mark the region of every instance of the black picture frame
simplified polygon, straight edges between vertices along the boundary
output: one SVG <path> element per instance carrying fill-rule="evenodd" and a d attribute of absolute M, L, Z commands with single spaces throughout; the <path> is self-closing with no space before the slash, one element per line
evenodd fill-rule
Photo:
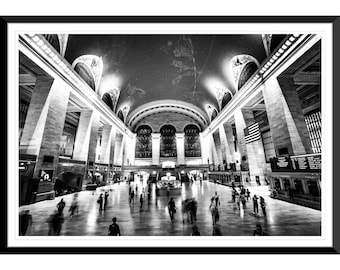
<path fill-rule="evenodd" d="M 6 181 L 2 181 L 0 197 L 2 209 L 1 214 L 1 225 L 0 253 L 3 254 L 335 254 L 340 253 L 340 225 L 339 214 L 340 196 L 338 196 L 340 189 L 340 182 L 336 181 L 339 175 L 336 166 L 337 157 L 335 153 L 339 148 L 339 141 L 335 139 L 333 142 L 333 179 L 327 179 L 333 182 L 333 246 L 328 248 L 320 247 L 251 247 L 157 247 L 85 247 L 64 247 L 60 248 L 54 247 L 49 248 L 43 247 L 30 247 L 28 248 L 8 247 L 7 243 L 7 197 L 11 196 L 7 192 L 7 184 L 14 172 L 9 172 L 5 166 Z M 336 103 L 339 99 L 339 92 L 334 89 L 340 89 L 340 79 L 337 75 L 340 71 L 340 37 L 340 17 L 322 16 L 302 16 L 298 17 L 290 16 L 232 16 L 228 17 L 220 16 L 119 16 L 112 17 L 102 16 L 54 16 L 50 17 L 42 16 L 9 16 L 0 18 L 0 24 L 1 42 L 3 46 L 1 62 L 4 70 L 1 74 L 2 89 L 6 89 L 3 101 L 7 101 L 8 86 L 7 77 L 7 64 L 9 60 L 7 55 L 8 47 L 8 25 L 12 23 L 81 23 L 93 23 L 97 24 L 104 23 L 205 23 L 209 24 L 220 23 L 314 23 L 320 24 L 325 23 L 332 24 L 333 28 L 333 116 L 337 115 L 340 114 L 340 110 Z M 333 117 L 333 138 L 339 137 L 339 132 L 336 126 L 336 118 Z M 11 105 L 5 102 L 5 106 L 2 107 L 6 116 L 5 121 L 6 128 L 8 126 L 7 118 L 8 114 L 7 107 Z M 9 150 L 7 143 L 8 138 L 6 133 L 4 142 L 6 151 L 6 160 Z"/>

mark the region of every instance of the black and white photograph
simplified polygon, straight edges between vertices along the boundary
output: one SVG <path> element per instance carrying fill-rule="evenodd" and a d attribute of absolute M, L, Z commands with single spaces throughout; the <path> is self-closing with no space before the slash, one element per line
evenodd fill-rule
<path fill-rule="evenodd" d="M 216 24 L 154 23 L 78 23 L 28 23 L 9 27 L 9 71 L 10 103 L 9 140 L 11 148 L 9 160 L 14 171 L 8 184 L 8 244 L 14 247 L 177 247 L 332 247 L 332 233 L 332 36 L 331 24 L 305 23 L 220 23 Z"/>

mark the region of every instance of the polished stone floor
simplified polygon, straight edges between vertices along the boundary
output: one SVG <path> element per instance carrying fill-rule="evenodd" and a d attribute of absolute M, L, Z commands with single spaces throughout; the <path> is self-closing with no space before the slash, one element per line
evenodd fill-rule
<path fill-rule="evenodd" d="M 181 201 L 187 198 L 195 197 L 198 202 L 197 219 L 196 224 L 202 236 L 211 236 L 213 229 L 211 214 L 209 209 L 210 199 L 217 190 L 221 203 L 219 210 L 220 218 L 218 224 L 223 236 L 252 236 L 257 223 L 261 224 L 265 232 L 271 236 L 319 236 L 321 232 L 321 212 L 313 209 L 270 198 L 268 187 L 250 187 L 251 197 L 255 194 L 264 196 L 267 206 L 267 217 L 263 216 L 260 208 L 258 217 L 252 213 L 253 208 L 251 200 L 247 204 L 247 209 L 238 209 L 237 205 L 231 201 L 231 188 L 209 182 L 203 181 L 204 183 L 182 184 L 182 195 L 173 196 L 177 207 L 177 212 L 173 221 L 170 220 L 167 206 L 169 198 L 165 196 L 156 196 L 154 183 L 152 188 L 150 205 L 145 198 L 143 211 L 140 211 L 139 196 L 135 198 L 134 204 L 129 207 L 128 192 L 129 186 L 125 183 L 117 184 L 106 187 L 109 191 L 108 204 L 105 211 L 99 211 L 97 201 L 99 194 L 103 192 L 105 188 L 99 188 L 96 192 L 88 191 L 79 192 L 79 213 L 71 218 L 68 211 L 74 194 L 58 197 L 54 200 L 48 200 L 21 207 L 20 210 L 29 209 L 33 219 L 32 227 L 28 235 L 35 236 L 44 236 L 48 234 L 48 225 L 46 221 L 48 217 L 56 209 L 56 205 L 62 197 L 67 204 L 64 210 L 65 220 L 62 228 L 61 235 L 66 236 L 79 236 L 83 235 L 100 236 L 106 236 L 112 217 L 116 215 L 122 236 L 187 236 L 191 234 L 192 225 L 186 222 L 184 224 L 181 212 Z M 132 184 L 130 185 L 138 185 L 138 193 L 142 192 L 142 187 L 145 183 Z"/>

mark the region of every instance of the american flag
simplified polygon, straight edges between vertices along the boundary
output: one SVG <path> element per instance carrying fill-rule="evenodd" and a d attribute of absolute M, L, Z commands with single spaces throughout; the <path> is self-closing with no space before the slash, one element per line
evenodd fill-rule
<path fill-rule="evenodd" d="M 259 140 L 261 137 L 260 131 L 259 128 L 259 124 L 256 122 L 255 122 L 244 129 L 245 140 L 246 144 Z"/>

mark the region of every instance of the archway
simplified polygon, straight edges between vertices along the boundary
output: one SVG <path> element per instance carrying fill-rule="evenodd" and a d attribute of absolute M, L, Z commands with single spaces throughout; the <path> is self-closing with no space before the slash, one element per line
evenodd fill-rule
<path fill-rule="evenodd" d="M 185 157 L 200 157 L 201 155 L 201 147 L 200 142 L 199 129 L 196 125 L 190 124 L 184 128 L 185 137 L 184 141 L 185 149 Z"/>
<path fill-rule="evenodd" d="M 91 71 L 90 70 L 86 65 L 86 64 L 80 62 L 75 65 L 74 69 L 79 75 L 89 86 L 91 88 L 95 91 L 95 81 Z"/>
<path fill-rule="evenodd" d="M 152 129 L 150 126 L 146 125 L 140 125 L 137 130 L 136 141 L 135 158 L 152 158 Z"/>
<path fill-rule="evenodd" d="M 121 110 L 119 110 L 117 114 L 118 118 L 123 122 L 124 122 L 124 116 Z"/>
<path fill-rule="evenodd" d="M 231 101 L 232 97 L 231 93 L 227 92 L 226 92 L 223 97 L 222 101 L 222 105 L 221 107 L 222 109 Z"/>
<path fill-rule="evenodd" d="M 216 109 L 213 109 L 213 111 L 211 117 L 211 121 L 212 121 L 216 118 L 218 113 Z"/>
<path fill-rule="evenodd" d="M 160 130 L 161 135 L 160 150 L 160 157 L 177 157 L 177 151 L 175 133 L 176 135 L 176 128 L 171 125 L 164 125 Z"/>
<path fill-rule="evenodd" d="M 102 98 L 103 102 L 107 105 L 109 106 L 112 111 L 114 110 L 113 103 L 113 101 L 110 94 L 109 93 L 105 93 Z"/>

